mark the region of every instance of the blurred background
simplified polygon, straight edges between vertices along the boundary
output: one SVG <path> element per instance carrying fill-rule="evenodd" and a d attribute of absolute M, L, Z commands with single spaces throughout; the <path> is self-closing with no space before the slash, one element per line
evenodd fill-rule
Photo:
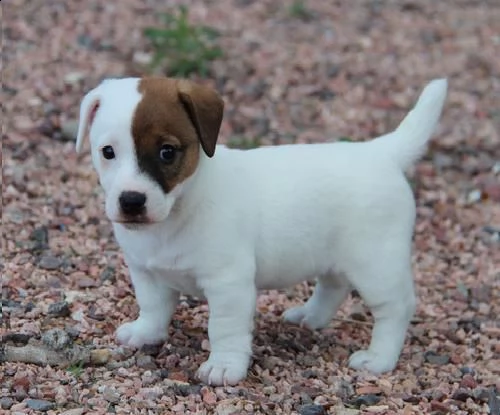
<path fill-rule="evenodd" d="M 493 0 L 330 0 L 236 0 L 184 1 L 10 0 L 2 3 L 2 278 L 3 334 L 21 334 L 8 344 L 17 347 L 55 327 L 71 334 L 72 340 L 86 347 L 109 349 L 114 361 L 130 363 L 98 368 L 73 365 L 68 368 L 7 362 L 1 380 L 2 409 L 36 412 L 32 399 L 44 401 L 52 413 L 89 408 L 101 414 L 112 408 L 117 413 L 287 413 L 357 413 L 368 405 L 381 413 L 484 413 L 498 409 L 500 282 L 500 2 Z M 255 358 L 250 379 L 238 390 L 203 388 L 192 377 L 197 366 L 206 356 L 206 304 L 186 297 L 176 315 L 169 345 L 149 354 L 129 355 L 114 343 L 113 332 L 118 323 L 134 318 L 137 311 L 125 266 L 103 211 L 102 197 L 88 152 L 78 155 L 73 151 L 81 96 L 106 78 L 148 74 L 188 77 L 215 87 L 227 103 L 219 141 L 238 148 L 343 140 L 360 141 L 391 131 L 403 117 L 427 82 L 440 76 L 449 78 L 449 93 L 442 119 L 427 154 L 409 176 L 418 200 L 414 263 L 420 304 L 397 372 L 378 378 L 356 374 L 345 367 L 348 354 L 368 342 L 371 320 L 356 298 L 350 298 L 329 329 L 313 334 L 281 325 L 279 316 L 284 309 L 307 298 L 312 289 L 307 283 L 285 292 L 264 293 L 259 300 Z"/>

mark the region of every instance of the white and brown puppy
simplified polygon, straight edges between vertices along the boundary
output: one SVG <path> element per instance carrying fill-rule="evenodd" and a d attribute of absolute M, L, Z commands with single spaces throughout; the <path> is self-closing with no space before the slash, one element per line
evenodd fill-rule
<path fill-rule="evenodd" d="M 216 144 L 223 113 L 223 101 L 214 90 L 187 81 L 162 78 L 129 78 L 106 81 L 87 94 L 82 100 L 77 145 L 79 151 L 85 138 L 89 134 L 93 161 L 106 195 L 106 210 L 128 265 L 140 310 L 139 319 L 123 324 L 117 331 L 117 338 L 123 344 L 134 347 L 167 341 L 167 330 L 181 293 L 207 298 L 210 312 L 208 331 L 211 347 L 209 359 L 200 367 L 198 374 L 202 381 L 212 385 L 235 384 L 245 378 L 250 361 L 254 313 L 258 289 L 279 289 L 307 280 L 318 280 L 313 296 L 303 305 L 287 310 L 285 320 L 314 329 L 325 327 L 350 291 L 356 288 L 376 319 L 369 348 L 354 353 L 349 360 L 350 367 L 378 372 L 391 371 L 396 365 L 415 304 L 411 264 L 411 245 L 415 214 L 414 197 L 403 172 L 423 154 L 440 115 L 447 90 L 447 80 L 435 80 L 427 86 L 413 109 L 394 132 L 365 143 L 339 143 L 269 147 L 246 151 L 232 150 Z"/>

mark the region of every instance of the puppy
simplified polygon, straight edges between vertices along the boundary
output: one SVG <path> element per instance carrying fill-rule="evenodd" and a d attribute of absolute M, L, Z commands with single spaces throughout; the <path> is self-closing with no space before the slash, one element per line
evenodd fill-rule
<path fill-rule="evenodd" d="M 286 321 L 314 329 L 327 326 L 348 293 L 356 288 L 373 314 L 374 326 L 369 348 L 350 355 L 349 367 L 380 373 L 396 367 L 409 322 L 416 308 L 411 265 L 411 246 L 415 215 L 414 197 L 404 173 L 423 153 L 440 116 L 447 91 L 447 80 L 434 80 L 426 87 L 414 108 L 394 131 L 368 142 L 278 146 L 242 151 L 216 145 L 223 114 L 223 101 L 213 89 L 184 80 L 151 77 L 108 80 L 88 93 L 82 101 L 76 147 L 80 152 L 85 137 L 90 136 L 92 160 L 105 193 L 105 208 L 129 269 L 140 311 L 138 319 L 121 325 L 116 332 L 119 343 L 134 347 L 167 341 L 167 330 L 181 293 L 206 298 L 210 311 L 208 330 L 211 347 L 210 357 L 199 368 L 198 377 L 210 385 L 236 384 L 245 378 L 249 367 L 257 289 L 282 289 L 305 280 L 318 280 L 314 293 L 306 303 L 289 310 L 283 315 Z"/>

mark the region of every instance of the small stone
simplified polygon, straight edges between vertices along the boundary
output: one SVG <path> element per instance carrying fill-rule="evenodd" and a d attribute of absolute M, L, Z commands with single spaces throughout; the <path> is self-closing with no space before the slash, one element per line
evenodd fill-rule
<path fill-rule="evenodd" d="M 448 364 L 450 360 L 450 356 L 445 354 L 440 355 L 433 351 L 429 351 L 424 353 L 424 358 L 427 362 L 432 364 L 435 365 L 444 365 Z"/>
<path fill-rule="evenodd" d="M 178 383 L 179 384 L 174 384 L 171 386 L 175 393 L 175 395 L 179 395 L 185 397 L 192 395 L 199 395 L 202 388 L 202 385 L 192 385 L 188 384 Z"/>
<path fill-rule="evenodd" d="M 343 401 L 345 401 L 355 394 L 354 388 L 351 383 L 347 382 L 346 380 L 342 379 L 338 384 L 335 389 L 335 395 L 341 399 Z"/>
<path fill-rule="evenodd" d="M 8 397 L 2 397 L 0 400 L 0 407 L 3 409 L 7 410 L 11 408 L 14 403 L 14 401 L 12 398 Z"/>
<path fill-rule="evenodd" d="M 19 132 L 27 132 L 33 129 L 34 128 L 34 124 L 30 117 L 25 115 L 16 115 L 18 116 L 13 117 L 13 121 L 15 129 Z"/>
<path fill-rule="evenodd" d="M 302 376 L 307 379 L 314 378 L 316 378 L 318 374 L 317 375 L 317 371 L 311 369 L 307 369 L 302 372 Z"/>
<path fill-rule="evenodd" d="M 482 194 L 481 190 L 476 190 L 478 189 L 471 191 L 467 194 L 467 202 L 468 204 L 472 204 L 476 203 L 480 201 L 482 197 Z"/>
<path fill-rule="evenodd" d="M 202 340 L 201 349 L 205 351 L 210 351 L 210 343 L 208 339 L 204 339 Z"/>
<path fill-rule="evenodd" d="M 473 368 L 466 366 L 460 368 L 460 372 L 464 375 L 466 374 L 475 375 L 475 370 Z"/>
<path fill-rule="evenodd" d="M 325 409 L 322 405 L 310 404 L 306 404 L 308 405 L 304 405 L 300 408 L 299 413 L 301 415 L 326 415 L 327 413 Z"/>
<path fill-rule="evenodd" d="M 362 405 L 369 406 L 377 404 L 381 399 L 380 396 L 372 394 L 368 394 L 364 395 L 360 395 L 356 397 L 350 401 L 350 404 L 358 408 Z"/>
<path fill-rule="evenodd" d="M 54 270 L 58 269 L 61 265 L 62 263 L 60 259 L 54 256 L 50 255 L 43 255 L 38 264 L 40 268 L 47 270 Z"/>
<path fill-rule="evenodd" d="M 85 277 L 80 277 L 77 282 L 78 287 L 81 288 L 90 288 L 95 287 L 97 286 L 97 282 L 93 279 L 89 277 L 83 276 Z"/>
<path fill-rule="evenodd" d="M 102 395 L 104 399 L 108 402 L 116 404 L 120 401 L 120 395 L 118 391 L 117 391 L 112 387 L 105 387 L 105 388 Z"/>
<path fill-rule="evenodd" d="M 47 331 L 42 334 L 41 338 L 43 343 L 48 347 L 54 350 L 61 350 L 71 345 L 72 343 L 72 339 L 65 330 L 58 328 L 47 330 Z"/>
<path fill-rule="evenodd" d="M 74 141 L 76 138 L 77 133 L 79 124 L 79 120 L 65 120 L 61 125 L 61 133 L 59 137 L 58 138 L 62 141 Z"/>
<path fill-rule="evenodd" d="M 49 305 L 48 311 L 48 315 L 49 314 L 56 317 L 69 317 L 71 313 L 69 306 L 69 304 L 65 301 L 61 301 Z"/>
<path fill-rule="evenodd" d="M 153 356 L 157 356 L 161 351 L 163 346 L 162 342 L 158 344 L 146 344 L 141 347 L 140 352 L 145 355 Z"/>
<path fill-rule="evenodd" d="M 115 273 L 115 268 L 110 266 L 108 266 L 101 272 L 100 277 L 100 278 L 102 282 L 109 281 L 113 284 L 116 280 Z"/>
<path fill-rule="evenodd" d="M 85 413 L 85 409 L 83 408 L 74 408 L 60 413 L 60 415 L 82 415 Z"/>
<path fill-rule="evenodd" d="M 207 404 L 212 405 L 216 403 L 217 401 L 217 397 L 215 393 L 208 389 L 208 388 L 205 387 L 201 389 L 201 393 L 203 398 L 203 402 Z"/>
<path fill-rule="evenodd" d="M 479 388 L 475 388 L 472 392 L 472 395 L 474 399 L 484 403 L 488 402 L 490 396 L 490 392 L 487 388 L 477 387 Z"/>
<path fill-rule="evenodd" d="M 39 251 L 47 249 L 49 245 L 49 237 L 48 230 L 47 226 L 41 226 L 34 229 L 29 238 L 34 242 L 33 250 Z M 24 174 L 21 179 L 24 181 Z"/>
<path fill-rule="evenodd" d="M 460 386 L 464 388 L 473 389 L 477 386 L 477 383 L 473 376 L 469 374 L 465 374 L 467 375 L 464 375 L 460 383 Z"/>
<path fill-rule="evenodd" d="M 490 414 L 495 415 L 496 415 L 500 414 L 500 400 L 499 400 L 494 388 L 490 388 L 488 391 L 489 396 L 488 401 L 489 408 L 490 410 Z"/>
<path fill-rule="evenodd" d="M 83 72 L 69 72 L 64 78 L 64 82 L 69 85 L 75 85 L 81 82 L 85 77 L 85 73 Z"/>
<path fill-rule="evenodd" d="M 458 401 L 465 402 L 470 396 L 470 392 L 467 390 L 463 388 L 459 388 L 453 393 L 452 398 L 453 399 Z"/>
<path fill-rule="evenodd" d="M 447 404 L 436 400 L 432 400 L 430 403 L 431 407 L 431 410 L 436 412 L 445 414 L 449 413 L 449 408 Z"/>
<path fill-rule="evenodd" d="M 148 65 L 152 61 L 152 57 L 151 53 L 141 52 L 142 51 L 138 51 L 133 54 L 133 55 L 132 59 L 134 63 L 136 63 L 140 65 Z"/>
<path fill-rule="evenodd" d="M 137 356 L 136 361 L 136 365 L 141 368 L 144 369 L 153 370 L 157 369 L 157 366 L 152 356 L 143 354 Z"/>
<path fill-rule="evenodd" d="M 55 404 L 52 402 L 44 400 L 38 399 L 27 399 L 26 401 L 26 405 L 30 408 L 37 411 L 45 412 L 51 410 L 55 408 Z"/>
<path fill-rule="evenodd" d="M 367 386 L 362 386 L 356 389 L 356 393 L 359 395 L 366 395 L 373 394 L 371 395 L 381 394 L 382 392 L 380 388 L 378 386 L 374 385 L 365 385 Z"/>

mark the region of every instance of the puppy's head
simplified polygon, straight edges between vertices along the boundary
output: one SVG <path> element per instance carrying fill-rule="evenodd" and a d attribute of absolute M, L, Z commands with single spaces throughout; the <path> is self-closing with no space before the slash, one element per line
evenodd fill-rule
<path fill-rule="evenodd" d="M 77 136 L 76 149 L 80 152 L 86 135 L 90 137 L 92 159 L 106 196 L 106 213 L 111 221 L 134 225 L 160 222 L 166 219 L 176 201 L 183 193 L 183 184 L 195 173 L 202 151 L 209 157 L 213 157 L 223 113 L 223 101 L 213 89 L 184 80 L 151 77 L 147 78 L 130 78 L 105 81 L 85 96 L 80 107 L 80 122 Z"/>

